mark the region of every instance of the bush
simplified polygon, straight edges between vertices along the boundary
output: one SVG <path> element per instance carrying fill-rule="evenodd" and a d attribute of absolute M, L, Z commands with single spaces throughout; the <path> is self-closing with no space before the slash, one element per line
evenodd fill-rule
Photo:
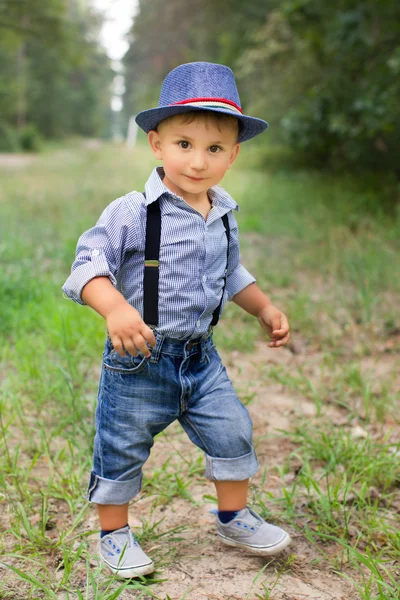
<path fill-rule="evenodd" d="M 20 149 L 18 133 L 15 129 L 9 126 L 8 124 L 0 122 L 0 152 L 16 152 Z"/>
<path fill-rule="evenodd" d="M 22 128 L 19 134 L 20 145 L 23 150 L 30 152 L 37 152 L 41 150 L 42 144 L 42 138 L 38 130 L 34 124 L 28 124 Z"/>

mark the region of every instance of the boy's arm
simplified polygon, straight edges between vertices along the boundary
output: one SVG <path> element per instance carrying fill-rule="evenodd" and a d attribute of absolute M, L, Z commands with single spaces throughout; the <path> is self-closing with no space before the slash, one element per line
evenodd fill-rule
<path fill-rule="evenodd" d="M 288 320 L 284 314 L 271 304 L 270 300 L 254 282 L 235 295 L 232 299 L 236 304 L 252 315 L 257 317 L 261 326 L 268 334 L 271 340 L 268 345 L 271 347 L 279 347 L 284 345 L 289 341 L 290 337 Z"/>
<path fill-rule="evenodd" d="M 140 202 L 128 204 L 127 197 L 122 197 L 110 204 L 104 211 L 96 225 L 82 235 L 78 242 L 76 256 L 70 276 L 62 287 L 65 295 L 80 304 L 87 304 L 106 319 L 108 332 L 115 349 L 121 356 L 125 356 L 125 349 L 135 357 L 140 350 L 145 356 L 151 355 L 146 342 L 154 347 L 155 339 L 152 330 L 145 324 L 137 310 L 130 305 L 116 288 L 117 276 L 125 251 L 134 251 L 139 245 L 137 237 L 137 227 L 133 227 L 131 223 L 141 223 L 141 215 L 138 211 L 142 209 Z M 137 211 L 132 214 L 130 205 Z"/>
<path fill-rule="evenodd" d="M 231 210 L 228 214 L 230 229 L 230 240 L 228 261 L 227 268 L 226 291 L 228 300 L 232 300 L 235 295 L 256 281 L 252 274 L 241 264 L 240 259 L 241 259 L 238 235 L 238 226 L 235 218 Z"/>
<path fill-rule="evenodd" d="M 118 354 L 125 356 L 124 349 L 134 356 L 141 352 L 148 357 L 151 353 L 146 342 L 154 347 L 156 342 L 153 332 L 143 321 L 138 311 L 127 302 L 122 294 L 114 288 L 108 277 L 95 277 L 84 286 L 81 295 L 83 301 L 106 319 L 107 329 L 113 345 Z"/>
<path fill-rule="evenodd" d="M 98 277 L 108 277 L 113 286 L 117 287 L 117 278 L 125 252 L 135 251 L 139 247 L 138 234 L 139 227 L 134 224 L 140 224 L 140 214 L 137 210 L 133 216 L 125 196 L 111 203 L 103 212 L 96 225 L 82 234 L 78 241 L 75 260 L 72 266 L 71 273 L 62 288 L 65 295 L 78 304 L 84 304 L 81 294 L 84 286 L 90 281 Z"/>

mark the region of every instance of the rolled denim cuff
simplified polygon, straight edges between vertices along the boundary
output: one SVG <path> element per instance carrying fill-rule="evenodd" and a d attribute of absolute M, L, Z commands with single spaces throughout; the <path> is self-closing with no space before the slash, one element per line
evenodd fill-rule
<path fill-rule="evenodd" d="M 220 481 L 241 481 L 252 477 L 258 470 L 259 466 L 254 449 L 250 453 L 234 458 L 226 458 L 212 457 L 206 454 L 206 477 L 211 480 Z"/>
<path fill-rule="evenodd" d="M 142 472 L 134 478 L 126 481 L 111 480 L 101 477 L 93 472 L 91 472 L 89 484 L 86 497 L 89 502 L 98 504 L 111 505 L 122 505 L 127 503 L 140 492 L 142 481 Z"/>

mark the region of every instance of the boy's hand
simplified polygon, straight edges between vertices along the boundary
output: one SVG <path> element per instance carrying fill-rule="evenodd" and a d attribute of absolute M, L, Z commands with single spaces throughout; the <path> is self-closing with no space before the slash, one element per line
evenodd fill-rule
<path fill-rule="evenodd" d="M 106 320 L 108 332 L 115 350 L 122 357 L 126 356 L 125 350 L 129 352 L 132 356 L 137 356 L 139 351 L 143 353 L 148 358 L 151 354 L 146 342 L 153 347 L 157 344 L 152 329 L 145 324 L 137 310 L 124 301 L 111 310 L 109 314 L 106 316 Z"/>
<path fill-rule="evenodd" d="M 270 343 L 267 345 L 270 347 L 279 347 L 284 345 L 289 341 L 290 337 L 288 320 L 285 315 L 271 304 L 269 304 L 260 311 L 257 316 L 259 322 L 262 327 L 268 334 L 271 339 Z"/>

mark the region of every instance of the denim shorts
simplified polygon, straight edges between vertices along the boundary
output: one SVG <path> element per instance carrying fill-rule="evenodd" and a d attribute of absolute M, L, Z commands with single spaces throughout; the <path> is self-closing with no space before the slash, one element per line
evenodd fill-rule
<path fill-rule="evenodd" d="M 142 467 L 149 456 L 155 436 L 177 419 L 193 443 L 204 451 L 206 459 L 206 478 L 217 481 L 228 480 L 237 481 L 249 478 L 258 471 L 258 464 L 252 441 L 252 423 L 246 407 L 240 402 L 214 345 L 212 333 L 196 340 L 179 340 L 168 338 L 155 331 L 156 345 L 148 359 L 144 355 L 120 357 L 114 349 L 109 338 L 105 344 L 96 415 L 96 431 L 94 449 L 94 463 L 86 498 L 93 503 L 119 505 L 127 503 L 140 491 L 142 480 Z"/>

